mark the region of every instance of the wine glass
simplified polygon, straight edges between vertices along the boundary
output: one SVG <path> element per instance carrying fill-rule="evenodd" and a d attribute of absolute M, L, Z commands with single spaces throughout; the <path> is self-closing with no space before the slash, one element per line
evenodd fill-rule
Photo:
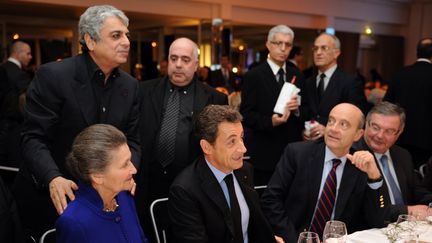
<path fill-rule="evenodd" d="M 402 242 L 408 242 L 416 238 L 415 225 L 416 227 L 416 219 L 413 215 L 403 214 L 398 216 L 398 219 L 396 223 L 396 226 L 399 230 L 398 238 L 402 240 L 404 241 Z"/>
<path fill-rule="evenodd" d="M 297 243 L 320 243 L 320 240 L 318 234 L 314 232 L 304 231 L 299 234 L 299 237 Z"/>
<path fill-rule="evenodd" d="M 347 231 L 345 223 L 341 221 L 333 220 L 329 220 L 331 221 L 327 221 L 323 232 L 323 241 L 326 242 L 345 242 L 345 240 L 347 236 Z M 329 240 L 331 239 L 338 239 L 336 240 Z"/>

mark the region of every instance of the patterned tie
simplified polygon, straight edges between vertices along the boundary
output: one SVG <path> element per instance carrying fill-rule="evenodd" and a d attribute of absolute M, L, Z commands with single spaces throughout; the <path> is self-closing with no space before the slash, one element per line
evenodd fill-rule
<path fill-rule="evenodd" d="M 336 172 L 336 167 L 342 162 L 338 159 L 333 159 L 333 166 L 326 179 L 318 202 L 316 210 L 314 214 L 310 229 L 312 231 L 317 233 L 321 238 L 326 222 L 330 220 L 333 211 L 336 194 L 337 183 Z"/>
<path fill-rule="evenodd" d="M 233 182 L 233 176 L 232 174 L 228 174 L 224 179 L 228 189 L 230 201 L 231 214 L 234 224 L 234 228 L 235 232 L 234 241 L 236 243 L 243 243 L 243 235 L 241 219 L 241 212 L 236 195 Z"/>
<path fill-rule="evenodd" d="M 388 163 L 388 159 L 387 155 L 384 154 L 380 159 L 380 162 L 382 166 L 384 174 L 388 184 L 389 185 L 393 195 L 394 199 L 396 205 L 404 205 L 404 202 L 400 191 L 399 188 L 398 188 L 394 178 L 390 172 L 389 166 Z"/>
<path fill-rule="evenodd" d="M 179 115 L 180 105 L 179 93 L 177 89 L 172 89 L 171 93 L 167 101 L 166 107 L 160 131 L 158 144 L 157 148 L 157 152 L 159 160 L 161 164 L 164 168 L 172 162 L 173 162 L 175 153 L 175 143 L 177 127 Z"/>
<path fill-rule="evenodd" d="M 277 81 L 281 88 L 283 86 L 284 82 L 284 77 L 285 73 L 283 69 L 281 67 L 278 72 L 278 79 Z"/>
<path fill-rule="evenodd" d="M 320 79 L 317 90 L 318 97 L 318 101 L 320 102 L 322 98 L 324 91 L 324 81 L 326 76 L 323 72 L 322 74 L 321 72 Z"/>

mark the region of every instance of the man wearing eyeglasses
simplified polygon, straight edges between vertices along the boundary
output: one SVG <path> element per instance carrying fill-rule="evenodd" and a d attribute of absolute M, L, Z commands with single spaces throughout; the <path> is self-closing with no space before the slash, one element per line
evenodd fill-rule
<path fill-rule="evenodd" d="M 355 144 L 355 148 L 368 150 L 374 154 L 376 162 L 383 175 L 385 181 L 386 189 L 384 194 L 392 205 L 385 219 L 391 222 L 396 221 L 399 214 L 410 214 L 418 216 L 426 216 L 428 207 L 421 204 L 426 204 L 432 200 L 432 194 L 425 188 L 421 186 L 417 176 L 414 171 L 412 159 L 408 151 L 394 144 L 404 129 L 406 116 L 403 108 L 389 102 L 382 102 L 373 107 L 366 117 L 366 125 L 364 137 Z"/>
<path fill-rule="evenodd" d="M 303 120 L 312 120 L 314 125 L 310 131 L 306 131 L 302 134 L 305 140 L 315 140 L 321 138 L 324 134 L 324 132 L 330 110 L 336 105 L 344 102 L 354 104 L 364 111 L 366 104 L 366 100 L 364 95 L 361 81 L 357 80 L 354 75 L 347 74 L 338 67 L 337 60 L 341 53 L 341 45 L 339 40 L 336 36 L 326 33 L 322 33 L 315 39 L 313 49 L 313 57 L 317 72 L 306 81 L 306 85 L 305 94 L 302 100 L 301 112 Z"/>
<path fill-rule="evenodd" d="M 245 134 L 245 141 L 247 145 L 251 161 L 255 168 L 255 185 L 266 185 L 284 148 L 288 143 L 301 140 L 301 135 L 302 125 L 299 119 L 298 114 L 299 102 L 298 97 L 294 97 L 286 104 L 284 114 L 275 114 L 273 111 L 281 89 L 285 82 L 289 82 L 293 83 L 299 87 L 303 80 L 302 74 L 297 70 L 285 64 L 292 47 L 294 38 L 294 32 L 288 27 L 284 25 L 279 25 L 274 27 L 269 31 L 266 44 L 269 53 L 267 61 L 261 64 L 247 72 L 244 78 L 242 93 L 242 99 L 240 110 L 244 118 Z"/>

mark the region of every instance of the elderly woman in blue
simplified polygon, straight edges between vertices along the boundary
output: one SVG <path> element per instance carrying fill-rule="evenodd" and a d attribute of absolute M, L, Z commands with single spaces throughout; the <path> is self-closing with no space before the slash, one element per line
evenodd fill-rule
<path fill-rule="evenodd" d="M 123 133 L 111 125 L 98 124 L 89 127 L 82 131 L 75 139 L 66 163 L 71 174 L 78 182 L 79 188 L 75 194 L 75 200 L 71 201 L 56 223 L 57 242 L 114 242 L 118 243 L 127 242 L 148 242 L 139 223 L 134 202 L 130 192 L 135 190 L 135 184 L 133 176 L 137 171 L 131 161 L 131 153 L 127 144 L 127 140 Z"/>

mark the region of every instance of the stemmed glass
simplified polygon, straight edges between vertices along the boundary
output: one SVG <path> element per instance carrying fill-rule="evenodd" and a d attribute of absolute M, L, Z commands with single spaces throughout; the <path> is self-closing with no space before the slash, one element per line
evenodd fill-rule
<path fill-rule="evenodd" d="M 405 242 L 409 242 L 409 241 L 414 239 L 416 234 L 415 229 L 416 223 L 416 219 L 413 215 L 403 214 L 398 216 L 398 221 L 397 219 L 396 225 L 400 230 L 398 236 L 398 238 L 404 241 Z"/>
<path fill-rule="evenodd" d="M 331 220 L 327 222 L 326 223 L 323 234 L 323 242 L 335 242 L 342 243 L 346 241 L 347 233 L 347 231 L 345 223 L 340 221 L 335 220 Z"/>
<path fill-rule="evenodd" d="M 306 231 L 305 232 L 301 232 L 298 239 L 297 243 L 320 243 L 320 240 L 318 234 L 314 232 L 310 232 Z"/>

